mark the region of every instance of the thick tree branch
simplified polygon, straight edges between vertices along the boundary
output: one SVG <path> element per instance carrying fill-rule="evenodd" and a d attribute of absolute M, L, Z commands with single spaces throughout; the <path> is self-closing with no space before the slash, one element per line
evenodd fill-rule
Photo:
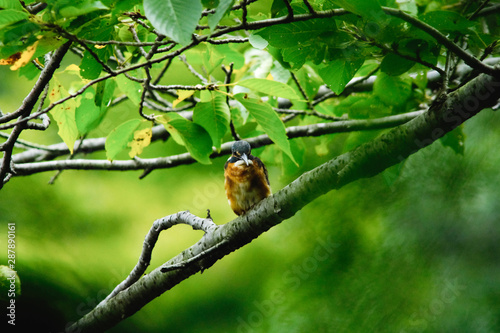
<path fill-rule="evenodd" d="M 218 260 L 235 250 L 247 244 L 264 232 L 292 216 L 304 206 L 321 195 L 361 178 L 370 177 L 402 161 L 410 155 L 430 144 L 485 108 L 495 105 L 498 101 L 500 94 L 500 79 L 483 74 L 432 106 L 429 110 L 410 121 L 391 130 L 375 139 L 331 160 L 304 174 L 278 192 L 262 201 L 247 214 L 207 232 L 200 241 L 167 262 L 163 267 L 180 264 L 195 257 L 199 259 L 180 269 L 162 271 L 162 267 L 157 268 L 103 304 L 100 305 L 69 328 L 83 332 L 99 332 L 109 328 L 136 312 L 153 299 L 159 296 L 193 274 L 210 267 Z M 216 249 L 205 255 L 200 255 L 208 249 Z"/>

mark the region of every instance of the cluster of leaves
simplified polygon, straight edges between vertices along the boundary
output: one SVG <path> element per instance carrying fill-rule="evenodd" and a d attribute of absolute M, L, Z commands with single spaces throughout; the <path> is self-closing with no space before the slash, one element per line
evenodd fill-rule
<path fill-rule="evenodd" d="M 291 1 L 179 0 L 135 0 L 119 1 L 69 0 L 28 3 L 0 0 L 0 59 L 23 76 L 33 80 L 51 57 L 45 56 L 69 40 L 73 42 L 72 51 L 79 57 L 59 72 L 51 79 L 47 105 L 40 107 L 40 114 L 49 112 L 59 127 L 59 134 L 72 153 L 77 139 L 91 135 L 106 117 L 109 109 L 127 99 L 140 111 L 134 119 L 120 119 L 108 133 L 105 148 L 109 160 L 114 160 L 126 149 L 133 158 L 151 143 L 153 125 L 162 124 L 176 142 L 181 145 L 200 163 L 209 164 L 213 149 L 220 150 L 222 143 L 237 137 L 251 137 L 265 133 L 291 161 L 300 160 L 302 145 L 288 141 L 285 124 L 311 124 L 328 119 L 368 119 L 407 112 L 429 103 L 427 72 L 431 69 L 450 77 L 454 69 L 448 48 L 422 28 L 408 23 L 398 14 L 402 12 L 437 30 L 452 42 L 467 46 L 472 54 L 483 58 L 496 51 L 494 47 L 499 28 L 497 20 L 477 15 L 483 4 L 472 1 L 453 3 L 447 1 L 341 0 Z M 352 79 L 377 74 L 372 87 L 357 93 L 344 93 Z M 185 79 L 172 77 L 187 65 L 195 85 L 179 85 Z M 462 137 L 459 133 L 450 145 L 460 151 Z M 297 111 L 285 117 L 280 116 L 283 107 Z M 326 98 L 319 93 L 325 84 L 331 91 Z M 447 72 L 441 69 L 446 62 Z"/>

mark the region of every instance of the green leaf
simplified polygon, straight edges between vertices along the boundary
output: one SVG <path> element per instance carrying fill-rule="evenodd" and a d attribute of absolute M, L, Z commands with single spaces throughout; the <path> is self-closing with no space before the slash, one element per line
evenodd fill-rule
<path fill-rule="evenodd" d="M 0 8 L 7 9 L 14 9 L 19 11 L 23 11 L 24 9 L 20 3 L 19 1 L 7 0 L 0 0 Z"/>
<path fill-rule="evenodd" d="M 0 52 L 2 52 L 4 47 L 9 43 L 13 42 L 17 45 L 21 46 L 21 50 L 34 43 L 38 39 L 33 35 L 40 30 L 40 26 L 34 23 L 27 20 L 22 20 L 17 22 L 10 24 L 6 27 L 0 30 L 0 42 L 3 42 L 4 45 L 0 48 Z M 18 51 L 14 51 L 9 54 L 10 55 Z"/>
<path fill-rule="evenodd" d="M 183 45 L 187 45 L 191 42 L 192 36 L 201 17 L 203 8 L 200 0 L 144 0 L 144 8 L 146 16 L 157 30 L 177 42 Z"/>
<path fill-rule="evenodd" d="M 341 116 L 345 114 L 354 119 L 363 119 L 386 116 L 391 114 L 392 109 L 382 102 L 378 96 L 364 93 L 350 95 L 341 101 L 334 109 L 336 115 Z"/>
<path fill-rule="evenodd" d="M 303 88 L 306 93 L 307 97 L 313 98 L 317 93 L 321 85 L 323 85 L 323 81 L 318 75 L 311 67 L 306 65 L 299 70 L 295 74 L 299 82 Z M 297 91 L 298 87 L 296 90 Z"/>
<path fill-rule="evenodd" d="M 76 2 L 76 1 L 72 3 L 73 5 L 63 7 L 59 10 L 59 14 L 63 17 L 67 18 L 71 17 L 75 17 L 87 14 L 96 11 L 101 10 L 105 10 L 110 9 L 101 2 L 99 1 L 94 1 Z"/>
<path fill-rule="evenodd" d="M 74 144 L 79 135 L 79 133 L 75 118 L 76 101 L 74 99 L 70 99 L 54 107 L 50 112 L 57 124 L 59 129 L 58 134 L 66 144 L 71 153 L 73 154 Z M 68 96 L 68 93 L 57 79 L 53 78 L 54 87 L 53 88 L 49 95 L 49 99 L 52 103 L 59 100 L 64 97 Z"/>
<path fill-rule="evenodd" d="M 248 79 L 238 82 L 237 85 L 248 88 L 252 90 L 266 94 L 271 96 L 275 96 L 293 100 L 301 98 L 291 87 L 283 83 L 271 80 L 266 79 L 262 79 L 252 78 L 253 79 Z"/>
<path fill-rule="evenodd" d="M 411 78 L 407 77 L 404 78 L 400 77 L 389 76 L 382 73 L 378 76 L 374 83 L 374 92 L 386 105 L 390 105 L 395 106 L 401 105 L 407 101 L 410 97 L 412 93 L 411 85 L 412 83 Z"/>
<path fill-rule="evenodd" d="M 244 66 L 245 64 L 245 59 L 243 54 L 237 49 L 233 46 L 229 44 L 223 44 L 219 45 L 215 45 L 214 50 L 219 57 L 223 59 L 224 63 L 228 64 L 229 63 L 234 63 L 234 69 L 238 69 Z"/>
<path fill-rule="evenodd" d="M 290 143 L 288 140 L 285 127 L 282 121 L 270 105 L 259 100 L 249 98 L 244 94 L 238 94 L 234 96 L 236 100 L 240 102 L 255 119 L 258 124 L 262 127 L 269 137 L 283 152 L 287 154 L 294 163 L 296 163 L 290 147 Z"/>
<path fill-rule="evenodd" d="M 0 29 L 5 27 L 11 24 L 28 18 L 29 16 L 27 13 L 15 10 L 11 10 L 7 9 L 8 10 L 0 10 Z"/>
<path fill-rule="evenodd" d="M 415 62 L 401 57 L 393 53 L 389 53 L 383 59 L 380 67 L 381 71 L 391 76 L 398 76 L 408 71 L 414 66 Z"/>
<path fill-rule="evenodd" d="M 300 69 L 311 56 L 311 52 L 310 52 L 312 45 L 305 47 L 296 47 L 286 48 L 282 49 L 280 54 L 282 57 L 282 61 L 287 63 L 290 68 L 295 70 Z M 279 59 L 276 60 L 280 61 Z"/>
<path fill-rule="evenodd" d="M 234 4 L 235 0 L 220 0 L 218 5 L 213 14 L 209 14 L 207 18 L 208 22 L 208 25 L 211 31 L 213 31 L 219 22 L 232 6 Z"/>
<path fill-rule="evenodd" d="M 433 38 L 427 35 L 428 40 L 411 38 L 409 39 L 404 39 L 398 42 L 398 51 L 405 55 L 408 55 L 412 57 L 417 58 L 430 63 L 436 65 L 438 59 L 440 47 Z"/>
<path fill-rule="evenodd" d="M 347 84 L 354 76 L 358 70 L 363 64 L 364 60 L 360 59 L 352 61 L 348 61 L 344 59 L 338 59 L 332 61 L 328 63 L 317 66 L 319 76 L 320 76 L 333 92 L 340 94 L 344 89 Z"/>
<path fill-rule="evenodd" d="M 111 20 L 104 20 L 97 20 L 88 26 L 83 34 L 83 38 L 86 38 L 96 40 L 109 40 L 114 38 L 114 25 Z M 101 64 L 94 58 L 90 52 L 85 52 L 80 65 L 80 75 L 86 79 L 94 79 L 98 78 L 103 68 Z M 103 63 L 106 63 L 113 51 L 112 45 L 107 45 L 102 48 L 97 48 L 94 46 L 90 46 L 94 52 Z"/>
<path fill-rule="evenodd" d="M 216 69 L 220 69 L 220 65 L 224 62 L 224 57 L 221 57 L 216 51 L 216 47 L 212 45 L 207 43 L 206 45 L 207 49 L 203 56 L 203 64 L 205 68 L 207 75 L 210 75 Z"/>
<path fill-rule="evenodd" d="M 107 158 L 110 160 L 114 160 L 120 152 L 127 148 L 129 143 L 133 140 L 135 131 L 139 129 L 140 125 L 144 122 L 140 119 L 132 119 L 120 125 L 113 130 L 108 136 L 105 143 L 105 147 Z"/>
<path fill-rule="evenodd" d="M 161 121 L 166 129 L 178 143 L 181 141 L 193 158 L 203 164 L 211 164 L 210 156 L 212 153 L 212 141 L 208 132 L 203 127 L 184 118 L 174 113 L 170 113 L 163 116 L 163 121 Z"/>
<path fill-rule="evenodd" d="M 474 22 L 468 20 L 459 14 L 455 12 L 447 11 L 431 11 L 420 16 L 419 18 L 424 22 L 445 33 L 466 34 L 470 34 L 471 32 L 470 28 L 474 26 Z"/>
<path fill-rule="evenodd" d="M 221 94 L 215 94 L 210 102 L 199 102 L 194 109 L 193 114 L 193 121 L 204 128 L 210 135 L 213 144 L 219 151 L 221 146 L 222 140 L 228 129 L 229 128 L 230 114 L 229 108 L 226 102 L 226 97 Z"/>
<path fill-rule="evenodd" d="M 130 80 L 123 75 L 117 75 L 114 79 L 119 89 L 137 106 L 141 103 L 142 90 L 143 88 L 141 84 L 135 81 Z M 132 71 L 131 75 L 135 75 Z"/>
<path fill-rule="evenodd" d="M 266 48 L 267 47 L 269 43 L 261 36 L 256 34 L 253 34 L 249 36 L 249 42 L 254 48 L 261 49 L 261 50 Z"/>
<path fill-rule="evenodd" d="M 377 21 L 382 17 L 385 17 L 385 15 L 378 0 L 334 0 L 333 2 L 339 6 L 353 13 L 361 16 L 365 18 Z"/>
<path fill-rule="evenodd" d="M 311 39 L 316 37 L 323 33 L 327 32 L 331 33 L 336 30 L 335 20 L 325 19 L 314 19 L 316 20 L 301 21 L 289 23 L 290 24 L 275 25 L 262 29 L 256 34 L 268 41 L 271 46 L 279 48 L 300 47 L 302 43 L 308 44 Z"/>
<path fill-rule="evenodd" d="M 90 86 L 82 96 L 80 103 L 80 106 L 76 108 L 75 115 L 75 119 L 79 133 L 85 134 L 96 127 L 99 124 L 101 116 L 101 109 L 96 105 L 94 100 L 95 96 L 95 90 Z"/>
<path fill-rule="evenodd" d="M 94 129 L 101 123 L 106 113 L 108 105 L 113 96 L 113 93 L 116 85 L 113 80 L 106 80 L 98 83 L 96 92 L 92 87 L 87 89 L 82 98 L 79 106 L 76 110 L 75 117 L 78 129 L 81 134 L 85 134 Z"/>
<path fill-rule="evenodd" d="M 201 0 L 202 2 L 203 7 L 208 9 L 212 9 L 216 8 L 219 4 L 219 0 Z"/>
<path fill-rule="evenodd" d="M 307 149 L 308 148 L 301 137 L 300 139 L 295 139 L 290 141 L 291 150 L 295 159 L 297 162 L 291 160 L 286 153 L 276 151 L 282 158 L 281 164 L 282 170 L 282 174 L 286 176 L 293 176 L 304 163 Z"/>

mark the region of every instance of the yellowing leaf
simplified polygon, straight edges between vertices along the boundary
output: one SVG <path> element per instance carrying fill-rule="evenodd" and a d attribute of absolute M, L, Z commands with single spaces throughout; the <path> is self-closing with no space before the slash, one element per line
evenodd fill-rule
<path fill-rule="evenodd" d="M 139 130 L 134 132 L 134 137 L 133 141 L 130 142 L 126 145 L 132 148 L 131 149 L 128 155 L 132 158 L 136 156 L 141 154 L 144 148 L 148 146 L 151 142 L 152 133 L 152 129 L 150 128 L 145 128 L 141 130 Z"/>
<path fill-rule="evenodd" d="M 78 65 L 74 64 L 70 64 L 62 71 L 65 72 L 66 72 L 80 76 L 80 69 Z"/>
<path fill-rule="evenodd" d="M 54 107 L 50 112 L 57 124 L 59 129 L 58 134 L 66 144 L 72 155 L 73 152 L 74 144 L 79 135 L 79 132 L 76 124 L 75 115 L 75 111 L 77 104 L 73 98 L 65 102 Z M 55 102 L 68 95 L 68 93 L 59 81 L 54 76 L 53 80 L 54 86 L 49 95 L 50 102 Z"/>
<path fill-rule="evenodd" d="M 0 65 L 12 65 L 21 58 L 21 54 L 22 53 L 18 52 L 5 59 L 0 59 Z"/>
<path fill-rule="evenodd" d="M 135 132 L 137 131 L 143 122 L 141 119 L 131 119 L 121 124 L 111 131 L 106 139 L 105 146 L 107 158 L 111 161 L 115 159 L 121 151 L 123 151 L 128 146 L 129 142 L 133 141 Z"/>
<path fill-rule="evenodd" d="M 13 71 L 17 70 L 22 67 L 29 63 L 36 50 L 38 43 L 38 41 L 33 44 L 34 45 L 28 46 L 26 50 L 22 52 L 20 58 L 9 68 Z"/>
<path fill-rule="evenodd" d="M 174 102 L 173 100 L 172 107 L 174 108 L 181 102 L 187 98 L 188 98 L 193 95 L 195 91 L 193 90 L 179 90 L 177 91 L 178 97 Z"/>

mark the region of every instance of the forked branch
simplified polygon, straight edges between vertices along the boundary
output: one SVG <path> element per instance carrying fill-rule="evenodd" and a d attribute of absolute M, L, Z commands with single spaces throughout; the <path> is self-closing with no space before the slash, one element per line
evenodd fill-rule
<path fill-rule="evenodd" d="M 500 80 L 483 74 L 454 92 L 424 113 L 410 121 L 391 130 L 375 139 L 331 160 L 304 174 L 275 194 L 261 201 L 254 209 L 232 221 L 214 228 L 197 243 L 143 277 L 129 287 L 96 308 L 73 325 L 70 329 L 82 332 L 96 332 L 106 330 L 136 312 L 153 299 L 192 275 L 210 267 L 218 260 L 235 250 L 247 244 L 264 232 L 292 216 L 304 206 L 319 196 L 334 189 L 339 189 L 350 182 L 377 174 L 389 167 L 403 161 L 406 157 L 427 146 L 485 108 L 491 107 L 497 103 L 500 95 Z M 174 266 L 178 269 L 167 269 Z M 189 265 L 181 264 L 189 261 Z"/>

